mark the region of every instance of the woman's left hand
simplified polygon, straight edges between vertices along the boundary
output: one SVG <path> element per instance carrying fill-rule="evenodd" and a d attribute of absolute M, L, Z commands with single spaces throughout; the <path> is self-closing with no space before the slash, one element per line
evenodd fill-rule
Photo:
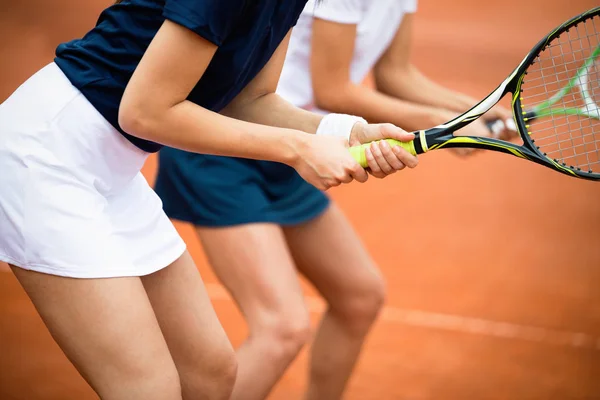
<path fill-rule="evenodd" d="M 374 142 L 365 151 L 368 167 L 367 171 L 376 178 L 383 178 L 407 167 L 412 168 L 416 167 L 418 163 L 418 158 L 408 152 L 400 146 L 391 146 L 385 141 L 380 140 L 389 138 L 404 142 L 411 142 L 414 138 L 414 134 L 406 132 L 392 124 L 372 124 L 356 123 L 349 138 L 349 145 L 354 146 L 366 143 Z"/>

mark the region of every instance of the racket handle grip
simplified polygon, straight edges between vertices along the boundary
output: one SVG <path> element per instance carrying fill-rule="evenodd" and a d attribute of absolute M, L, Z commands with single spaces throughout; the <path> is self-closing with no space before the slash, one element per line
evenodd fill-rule
<path fill-rule="evenodd" d="M 354 146 L 349 148 L 350 153 L 357 162 L 364 168 L 368 167 L 365 151 L 366 148 L 370 147 L 372 142 L 360 145 Z M 407 142 L 402 142 L 392 139 L 384 139 L 391 147 L 400 146 L 413 155 L 417 155 L 414 144 L 414 140 Z"/>

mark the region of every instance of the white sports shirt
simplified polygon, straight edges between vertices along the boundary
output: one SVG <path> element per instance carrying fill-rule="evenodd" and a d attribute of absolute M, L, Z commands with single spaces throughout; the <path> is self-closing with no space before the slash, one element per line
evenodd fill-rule
<path fill-rule="evenodd" d="M 388 47 L 393 39 L 405 14 L 415 12 L 417 7 L 417 0 L 324 0 L 317 5 L 315 0 L 309 0 L 306 5 L 292 33 L 288 50 L 277 91 L 281 96 L 295 105 L 313 111 L 325 113 L 314 107 L 312 84 L 310 72 L 310 61 L 313 17 L 339 23 L 357 25 L 357 34 L 353 58 L 351 63 L 350 74 L 351 81 L 355 83 L 361 83 Z"/>

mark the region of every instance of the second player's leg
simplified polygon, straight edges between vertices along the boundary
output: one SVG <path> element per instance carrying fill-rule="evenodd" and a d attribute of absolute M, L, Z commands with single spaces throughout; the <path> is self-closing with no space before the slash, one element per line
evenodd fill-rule
<path fill-rule="evenodd" d="M 281 230 L 278 226 L 269 224 L 250 224 L 233 227 L 223 228 L 198 228 L 198 232 L 209 260 L 216 274 L 232 295 L 246 318 L 249 328 L 249 336 L 237 351 L 238 359 L 238 374 L 231 400 L 262 400 L 266 398 L 273 387 L 308 339 L 310 332 L 309 316 L 305 307 L 303 295 L 292 259 L 289 253 Z"/>
<path fill-rule="evenodd" d="M 315 220 L 295 227 L 285 228 L 286 238 L 299 269 L 316 287 L 328 303 L 328 308 L 322 320 L 313 345 L 311 358 L 310 381 L 307 396 L 308 400 L 333 400 L 341 398 L 347 382 L 357 360 L 365 337 L 377 316 L 384 301 L 384 282 L 379 272 L 350 224 L 340 210 L 333 203 L 326 212 Z"/>

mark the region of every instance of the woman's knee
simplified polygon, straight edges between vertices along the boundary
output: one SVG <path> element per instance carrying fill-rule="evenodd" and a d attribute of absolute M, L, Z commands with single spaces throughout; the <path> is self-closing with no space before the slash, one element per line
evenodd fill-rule
<path fill-rule="evenodd" d="M 384 305 L 386 297 L 386 289 L 384 279 L 378 274 L 374 274 L 366 279 L 360 279 L 345 289 L 337 296 L 336 301 L 330 304 L 330 311 L 337 317 L 341 319 L 348 328 L 357 332 L 361 333 L 372 325 Z"/>
<path fill-rule="evenodd" d="M 221 350 L 218 355 L 214 355 L 210 358 L 209 363 L 208 378 L 212 380 L 224 392 L 230 392 L 233 388 L 236 379 L 238 366 L 237 359 L 234 349 L 231 347 Z"/>
<path fill-rule="evenodd" d="M 178 364 L 177 368 L 179 372 L 184 399 L 193 398 L 228 399 L 233 389 L 237 373 L 237 359 L 234 351 L 231 346 L 220 346 L 220 348 L 215 348 L 209 352 L 204 354 L 200 354 L 190 360 Z"/>
<path fill-rule="evenodd" d="M 180 377 L 174 364 L 166 365 L 162 362 L 151 365 L 128 366 L 127 368 L 113 369 L 114 375 L 113 377 L 103 382 L 96 379 L 90 382 L 96 392 L 102 400 L 140 399 L 149 400 L 182 400 L 182 394 Z"/>
<path fill-rule="evenodd" d="M 277 359 L 289 359 L 295 357 L 310 338 L 311 333 L 310 320 L 307 310 L 303 308 L 302 310 L 293 311 L 284 309 L 276 312 L 271 312 L 268 316 L 264 317 L 260 323 L 254 323 L 250 333 L 250 341 L 258 342 L 265 347 L 264 352 L 265 356 Z"/>

